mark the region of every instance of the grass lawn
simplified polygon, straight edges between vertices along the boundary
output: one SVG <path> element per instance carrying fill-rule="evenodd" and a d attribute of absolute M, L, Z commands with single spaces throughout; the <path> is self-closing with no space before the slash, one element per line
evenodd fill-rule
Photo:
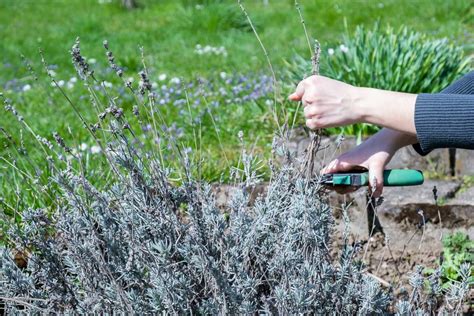
<path fill-rule="evenodd" d="M 71 62 L 70 49 L 76 38 L 80 36 L 82 52 L 91 63 L 99 79 L 109 81 L 115 94 L 120 95 L 123 84 L 109 71 L 102 42 L 107 39 L 119 65 L 125 68 L 125 78 L 132 77 L 138 82 L 138 72 L 143 68 L 139 46 L 144 46 L 144 55 L 151 81 L 156 82 L 157 89 L 164 84 L 168 90 L 174 77 L 189 82 L 200 77 L 211 79 L 203 84 L 209 91 L 209 100 L 196 101 L 192 109 L 193 117 L 199 116 L 200 148 L 205 154 L 204 178 L 215 181 L 221 178 L 222 169 L 235 162 L 240 151 L 237 133 L 242 130 L 248 142 L 258 152 L 268 154 L 275 125 L 268 112 L 268 104 L 273 98 L 272 93 L 237 103 L 233 99 L 221 106 L 211 107 L 212 102 L 219 99 L 211 94 L 223 84 L 229 91 L 239 82 L 238 75 L 260 78 L 269 73 L 266 59 L 242 12 L 235 1 L 201 1 L 181 0 L 139 1 L 140 8 L 129 11 L 123 9 L 116 0 L 111 2 L 94 0 L 32 1 L 3 0 L 0 4 L 0 92 L 12 100 L 19 112 L 37 133 L 52 141 L 52 131 L 59 131 L 67 142 L 77 149 L 83 143 L 91 148 L 93 144 L 82 125 L 59 91 L 52 88 L 43 70 L 38 52 L 41 47 L 57 81 L 63 80 L 67 93 L 88 121 L 97 121 L 97 114 L 88 100 L 85 88 L 76 83 L 74 89 L 66 89 L 68 84 L 75 85 L 71 78 L 77 77 Z M 472 42 L 472 8 L 469 1 L 413 0 L 361 1 L 310 1 L 300 0 L 309 34 L 321 41 L 324 52 L 339 45 L 346 24 L 350 33 L 359 23 L 370 27 L 377 21 L 396 28 L 405 25 L 416 31 L 424 32 L 435 38 L 447 37 L 470 53 L 474 48 Z M 307 54 L 307 43 L 292 0 L 270 0 L 268 5 L 256 0 L 244 3 L 267 49 L 278 76 L 282 71 L 285 59 L 291 58 L 294 53 Z M 5 162 L 14 160 L 10 144 L 3 134 L 0 138 L 2 143 L 0 168 L 2 195 L 7 197 L 23 192 L 21 180 L 12 174 L 12 167 Z M 45 165 L 44 158 L 33 141 L 28 138 L 8 112 L 0 115 L 0 126 L 10 133 L 19 144 L 23 141 L 32 161 L 41 166 Z M 183 143 L 190 146 L 196 143 L 191 125 L 187 123 L 188 117 L 169 103 L 162 108 L 165 123 L 170 126 L 175 123 L 183 128 Z M 220 49 L 220 53 L 197 53 L 197 44 L 204 49 L 207 45 Z M 36 82 L 21 57 L 23 53 L 40 78 Z M 135 100 L 124 97 L 121 105 L 130 114 Z M 261 84 L 245 78 L 252 85 Z M 86 163 L 95 164 L 93 158 Z M 242 89 L 252 89 L 243 84 Z M 100 172 L 96 177 L 102 179 Z"/>
<path fill-rule="evenodd" d="M 42 46 L 50 63 L 58 65 L 60 74 L 71 75 L 70 57 L 68 52 L 76 36 L 81 37 L 84 55 L 98 59 L 103 56 L 102 41 L 107 38 L 115 50 L 120 63 L 134 71 L 140 66 L 138 46 L 145 46 L 147 58 L 157 71 L 182 76 L 203 75 L 214 71 L 233 70 L 245 71 L 266 68 L 265 59 L 238 6 L 235 1 L 139 1 L 142 5 L 138 10 L 126 11 L 114 2 L 100 5 L 98 0 L 40 1 L 25 1 L 3 0 L 0 5 L 1 62 L 11 64 L 11 68 L 1 67 L 0 83 L 13 78 L 21 78 L 25 73 L 21 66 L 20 53 L 32 59 L 38 60 L 37 49 Z M 324 47 L 330 47 L 339 43 L 346 18 L 349 31 L 359 24 L 371 25 L 376 21 L 394 26 L 406 25 L 415 30 L 430 34 L 434 37 L 447 37 L 472 50 L 472 43 L 468 44 L 469 24 L 472 20 L 468 0 L 454 1 L 424 0 L 360 1 L 310 1 L 300 0 L 309 33 L 319 39 Z M 282 65 L 283 58 L 289 58 L 294 51 L 304 53 L 307 48 L 301 25 L 292 0 L 275 0 L 266 5 L 260 0 L 244 2 L 275 65 Z M 228 57 L 210 58 L 195 55 L 194 49 L 197 44 L 226 47 Z M 195 7 L 202 2 L 212 4 Z"/>

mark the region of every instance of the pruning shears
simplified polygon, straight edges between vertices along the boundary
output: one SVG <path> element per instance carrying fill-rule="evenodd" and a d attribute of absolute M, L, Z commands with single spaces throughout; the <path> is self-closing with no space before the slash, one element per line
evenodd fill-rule
<path fill-rule="evenodd" d="M 414 186 L 423 184 L 424 180 L 423 174 L 421 171 L 412 169 L 390 169 L 384 171 L 383 175 L 384 181 L 383 180 L 384 186 Z M 357 187 L 369 185 L 369 173 L 366 171 L 352 171 L 354 172 L 342 173 L 324 174 L 321 179 L 321 183 L 330 186 L 350 186 Z"/>

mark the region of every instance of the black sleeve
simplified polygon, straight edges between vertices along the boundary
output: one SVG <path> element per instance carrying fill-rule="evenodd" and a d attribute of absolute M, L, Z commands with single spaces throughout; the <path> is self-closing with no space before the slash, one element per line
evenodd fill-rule
<path fill-rule="evenodd" d="M 472 71 L 445 89 L 441 93 L 433 94 L 418 94 L 415 106 L 415 126 L 419 143 L 412 146 L 419 154 L 424 155 L 437 148 L 457 148 L 474 149 L 474 71 Z"/>

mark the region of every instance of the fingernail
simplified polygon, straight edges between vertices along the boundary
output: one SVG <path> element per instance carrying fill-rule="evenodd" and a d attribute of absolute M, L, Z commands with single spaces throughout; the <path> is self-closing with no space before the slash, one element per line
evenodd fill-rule
<path fill-rule="evenodd" d="M 371 192 L 372 194 L 376 192 L 375 191 L 377 190 L 377 180 L 375 176 L 370 180 Z"/>

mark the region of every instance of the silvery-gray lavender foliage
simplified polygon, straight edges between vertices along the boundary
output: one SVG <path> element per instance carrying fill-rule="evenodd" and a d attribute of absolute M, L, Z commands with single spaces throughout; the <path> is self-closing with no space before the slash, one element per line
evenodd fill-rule
<path fill-rule="evenodd" d="M 194 164 L 186 152 L 181 152 L 184 172 L 180 183 L 172 182 L 169 169 L 154 155 L 130 141 L 135 135 L 129 132 L 130 128 L 117 128 L 126 124 L 123 112 L 111 111 L 109 116 L 113 138 L 103 153 L 109 157 L 110 170 L 118 174 L 109 188 L 97 188 L 84 177 L 80 169 L 69 163 L 54 166 L 53 182 L 59 186 L 55 211 L 33 208 L 24 210 L 21 227 L 13 225 L 7 233 L 11 247 L 0 248 L 0 297 L 6 312 L 108 313 L 117 312 L 139 313 L 256 314 L 381 314 L 388 311 L 393 297 L 374 279 L 363 271 L 363 266 L 354 259 L 359 247 L 349 245 L 345 234 L 345 243 L 336 258 L 331 250 L 335 219 L 318 182 L 311 182 L 301 175 L 284 145 L 274 145 L 274 151 L 287 157 L 280 168 L 274 167 L 266 193 L 253 200 L 251 192 L 258 180 L 258 174 L 252 168 L 252 158 L 243 151 L 242 165 L 232 172 L 240 185 L 223 209 L 218 207 L 210 185 L 193 178 Z M 440 301 L 439 274 L 430 279 L 430 291 L 425 304 L 421 290 L 423 279 L 420 269 L 412 277 L 413 293 L 395 306 L 400 315 L 436 311 Z M 457 312 L 468 289 L 469 266 L 462 274 L 467 277 L 449 292 L 450 306 Z M 83 68 L 78 41 L 73 48 L 75 64 L 84 80 L 89 80 L 93 71 Z M 54 135 L 59 147 L 66 151 L 64 141 Z M 18 257 L 26 261 L 25 265 L 18 264 Z"/>
<path fill-rule="evenodd" d="M 16 298 L 5 302 L 9 312 L 21 307 L 32 311 L 36 309 L 58 312 L 99 312 L 106 311 L 183 313 L 191 311 L 204 314 L 229 313 L 304 313 L 308 312 L 329 313 L 336 311 L 350 314 L 358 311 L 362 313 L 382 312 L 389 304 L 389 297 L 374 280 L 364 275 L 352 261 L 355 249 L 345 246 L 339 262 L 334 263 L 330 254 L 333 219 L 330 209 L 317 192 L 317 187 L 306 188 L 303 179 L 292 179 L 292 170 L 288 167 L 275 174 L 267 194 L 257 199 L 253 205 L 249 207 L 249 178 L 235 194 L 227 206 L 228 217 L 217 207 L 209 185 L 188 179 L 179 186 L 169 184 L 166 173 L 155 160 L 141 166 L 124 149 L 116 161 L 124 167 L 123 181 L 106 191 L 97 190 L 85 179 L 70 170 L 62 170 L 54 179 L 61 185 L 66 202 L 52 219 L 42 210 L 26 210 L 24 216 L 24 226 L 21 231 L 13 229 L 8 233 L 18 249 L 28 249 L 28 267 L 23 269 L 17 267 L 11 257 L 11 250 L 3 248 L 1 264 L 2 297 Z"/>

